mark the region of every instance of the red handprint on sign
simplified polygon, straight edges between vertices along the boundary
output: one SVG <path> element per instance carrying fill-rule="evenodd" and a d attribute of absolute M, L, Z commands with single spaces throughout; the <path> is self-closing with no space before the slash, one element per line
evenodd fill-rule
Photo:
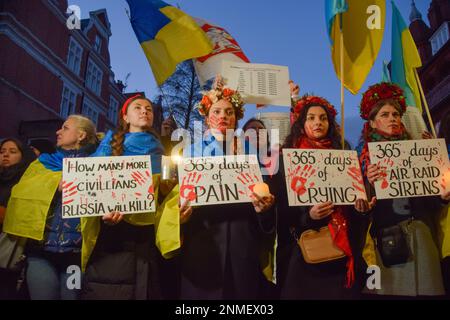
<path fill-rule="evenodd" d="M 151 178 L 150 173 L 148 170 L 146 172 L 145 170 L 145 175 L 140 172 L 136 171 L 131 173 L 132 178 L 140 185 L 145 185 L 150 178 Z"/>
<path fill-rule="evenodd" d="M 347 173 L 354 181 L 352 184 L 353 187 L 357 190 L 363 193 L 365 193 L 364 184 L 360 169 L 356 167 L 352 167 L 348 169 Z"/>
<path fill-rule="evenodd" d="M 197 175 L 197 171 L 193 173 L 189 173 L 187 176 L 183 177 L 182 183 L 180 187 L 180 194 L 181 198 L 184 198 L 190 201 L 195 201 L 197 198 L 196 188 L 196 184 L 198 184 L 202 176 L 201 173 Z M 204 190 L 204 187 L 200 187 L 200 190 Z"/>
<path fill-rule="evenodd" d="M 140 172 L 136 171 L 131 173 L 132 178 L 141 186 L 146 184 L 151 178 L 150 172 L 151 171 L 147 170 L 145 171 L 145 175 Z M 154 189 L 153 185 L 154 184 L 150 185 L 147 192 L 150 194 L 154 193 Z"/>
<path fill-rule="evenodd" d="M 247 194 L 249 190 L 250 191 L 250 195 L 252 195 L 254 191 L 254 188 L 257 183 L 259 183 L 259 178 L 254 174 L 245 173 L 241 173 L 237 176 L 237 180 L 238 180 L 248 189 Z M 246 192 L 240 190 L 239 193 L 245 196 Z"/>
<path fill-rule="evenodd" d="M 303 195 L 307 191 L 306 187 L 308 179 L 313 176 L 316 172 L 316 170 L 310 165 L 305 165 L 303 168 L 300 166 L 296 168 L 293 172 L 289 169 L 289 175 L 292 179 L 291 184 L 291 188 L 295 193 L 299 195 Z M 310 182 L 309 187 L 313 187 L 315 183 L 311 183 Z"/>
<path fill-rule="evenodd" d="M 384 189 L 388 188 L 389 184 L 387 178 L 386 168 L 389 167 L 393 168 L 394 163 L 391 159 L 387 158 L 383 160 L 383 166 L 381 166 L 381 162 L 378 162 L 378 164 L 381 168 L 382 169 L 381 176 L 383 179 L 381 186 L 382 189 Z"/>
<path fill-rule="evenodd" d="M 72 203 L 75 200 L 71 197 L 77 194 L 77 185 L 74 185 L 75 181 L 67 183 L 64 180 L 62 183 L 62 188 L 64 196 L 63 201 L 63 203 L 64 205 Z"/>

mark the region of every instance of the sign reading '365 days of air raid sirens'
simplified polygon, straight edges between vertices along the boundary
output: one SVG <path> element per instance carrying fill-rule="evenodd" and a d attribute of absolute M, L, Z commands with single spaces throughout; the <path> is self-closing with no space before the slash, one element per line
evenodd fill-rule
<path fill-rule="evenodd" d="M 376 195 L 378 199 L 384 199 L 416 197 L 441 195 L 445 191 L 450 191 L 450 171 L 448 153 L 444 139 L 427 139 L 425 140 L 413 140 L 390 142 L 369 143 L 370 160 L 372 164 L 378 164 L 383 170 L 383 176 L 381 180 L 375 182 Z"/>

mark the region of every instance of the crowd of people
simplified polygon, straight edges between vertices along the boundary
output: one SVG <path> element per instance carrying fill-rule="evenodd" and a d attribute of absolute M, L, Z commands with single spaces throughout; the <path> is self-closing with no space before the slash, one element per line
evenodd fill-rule
<path fill-rule="evenodd" d="M 0 146 L 0 222 L 2 237 L 13 237 L 24 246 L 24 260 L 19 268 L 0 268 L 0 299 L 65 300 L 96 300 L 100 299 L 135 300 L 183 299 L 190 300 L 280 299 L 285 300 L 310 299 L 354 299 L 448 297 L 450 290 L 450 222 L 449 211 L 450 191 L 439 196 L 382 200 L 376 200 L 374 183 L 383 178 L 385 168 L 370 163 L 369 142 L 402 141 L 411 139 L 401 119 L 407 107 L 402 90 L 394 84 L 382 83 L 373 85 L 363 94 L 360 106 L 361 118 L 365 121 L 358 150 L 368 200 L 358 198 L 352 206 L 343 206 L 328 202 L 308 207 L 289 207 L 285 181 L 286 171 L 283 165 L 282 149 L 342 149 L 342 132 L 336 121 L 337 109 L 323 97 L 310 95 L 299 96 L 299 87 L 290 81 L 292 100 L 290 133 L 280 146 L 271 149 L 267 136 L 258 135 L 257 141 L 245 141 L 243 148 L 226 134 L 227 130 L 237 130 L 244 115 L 244 103 L 239 93 L 231 89 L 218 76 L 211 91 L 205 92 L 198 108 L 205 121 L 206 129 L 202 140 L 184 148 L 184 156 L 198 157 L 256 153 L 264 145 L 267 150 L 265 158 L 259 158 L 261 169 L 278 161 L 279 169 L 264 177 L 271 194 L 263 196 L 253 193 L 251 203 L 230 204 L 193 207 L 189 201 L 181 202 L 178 180 L 161 180 L 161 159 L 173 146 L 169 136 L 177 127 L 172 115 L 165 120 L 159 133 L 153 129 L 153 113 L 151 101 L 140 95 L 129 98 L 122 106 L 117 129 L 105 133 L 100 140 L 93 122 L 84 116 L 70 115 L 56 134 L 56 145 L 45 139 L 31 140 L 28 146 L 14 138 L 2 139 Z M 126 215 L 120 212 L 110 212 L 101 217 L 62 219 L 62 166 L 65 158 L 86 157 L 115 157 L 147 154 L 151 159 L 157 210 L 155 214 L 146 213 Z M 331 233 L 333 244 L 341 254 L 320 263 L 311 263 L 300 247 L 300 237 L 311 229 Z M 387 232 L 405 247 L 387 256 L 380 244 Z M 374 289 L 366 287 L 368 267 L 376 265 L 380 269 L 381 285 Z M 82 271 L 81 286 L 73 288 L 67 285 L 69 266 L 79 266 Z M 450 112 L 446 112 L 439 129 L 439 137 L 444 138 L 450 151 Z M 260 131 L 266 127 L 262 121 L 253 118 L 244 123 L 243 130 Z M 345 143 L 345 150 L 351 150 L 350 143 Z M 424 132 L 424 140 L 432 137 Z"/>

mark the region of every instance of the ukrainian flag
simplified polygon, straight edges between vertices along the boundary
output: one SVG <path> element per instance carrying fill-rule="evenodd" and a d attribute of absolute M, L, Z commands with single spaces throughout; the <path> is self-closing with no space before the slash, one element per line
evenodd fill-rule
<path fill-rule="evenodd" d="M 43 161 L 43 159 L 52 159 L 45 154 L 36 160 L 28 167 L 18 184 L 13 187 L 7 208 L 7 212 L 3 226 L 3 232 L 10 234 L 40 241 L 43 240 L 45 225 L 48 212 L 62 176 L 61 169 L 51 161 Z"/>
<path fill-rule="evenodd" d="M 173 73 L 180 62 L 190 59 L 204 56 L 208 54 L 213 50 L 213 46 L 205 33 L 196 23 L 192 18 L 180 10 L 160 0 L 127 0 L 131 13 L 131 23 L 138 40 L 142 47 L 149 62 L 158 85 L 163 84 Z"/>
<path fill-rule="evenodd" d="M 354 94 L 358 93 L 365 81 L 378 55 L 382 42 L 384 32 L 385 16 L 385 0 L 325 0 L 325 10 L 327 29 L 331 44 L 332 54 L 332 59 L 336 73 L 339 79 L 342 80 L 341 72 L 340 68 L 341 64 L 341 51 L 344 55 L 344 85 L 348 90 Z M 340 40 L 341 32 L 341 28 L 344 36 L 344 44 L 342 49 Z"/>
<path fill-rule="evenodd" d="M 410 32 L 398 9 L 392 0 L 392 45 L 391 49 L 392 51 L 391 74 L 392 82 L 400 86 L 404 90 L 406 101 L 408 106 L 416 106 L 422 111 L 419 88 L 414 73 L 414 69 L 422 66 L 421 59 L 414 41 Z"/>

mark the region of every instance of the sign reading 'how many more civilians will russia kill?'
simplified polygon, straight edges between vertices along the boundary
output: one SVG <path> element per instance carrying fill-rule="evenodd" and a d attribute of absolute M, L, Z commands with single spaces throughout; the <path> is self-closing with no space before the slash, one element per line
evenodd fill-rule
<path fill-rule="evenodd" d="M 124 214 L 131 214 L 155 212 L 155 200 L 150 156 L 124 156 L 122 157 L 67 158 L 63 161 L 63 179 L 62 183 L 63 193 L 63 218 L 70 218 L 100 216 L 112 212 L 120 212 Z"/>

